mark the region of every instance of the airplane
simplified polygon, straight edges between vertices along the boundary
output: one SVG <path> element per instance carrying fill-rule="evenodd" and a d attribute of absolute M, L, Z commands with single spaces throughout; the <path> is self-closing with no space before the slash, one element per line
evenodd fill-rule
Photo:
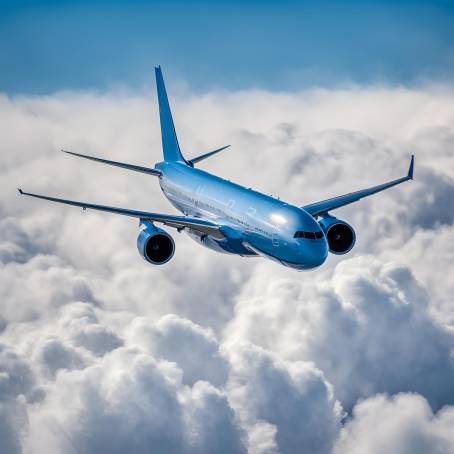
<path fill-rule="evenodd" d="M 200 244 L 218 252 L 239 255 L 245 257 L 263 257 L 297 270 L 309 270 L 324 264 L 329 252 L 336 255 L 346 254 L 352 249 L 356 241 L 356 234 L 353 228 L 345 221 L 332 216 L 331 211 L 409 180 L 413 180 L 414 158 L 412 154 L 407 175 L 383 184 L 302 206 L 296 206 L 221 178 L 195 167 L 200 162 L 226 149 L 228 145 L 189 159 L 184 158 L 178 142 L 161 68 L 159 65 L 155 70 L 162 142 L 163 161 L 156 163 L 154 168 L 123 163 L 63 150 L 66 154 L 150 175 L 158 179 L 162 191 L 170 203 L 183 214 L 179 215 L 139 211 L 58 198 L 26 192 L 19 188 L 20 194 L 78 207 L 138 218 L 140 230 L 137 240 L 137 247 L 140 254 L 148 263 L 155 265 L 165 264 L 174 256 L 175 244 L 171 235 L 155 224 L 160 224 L 185 232 Z"/>

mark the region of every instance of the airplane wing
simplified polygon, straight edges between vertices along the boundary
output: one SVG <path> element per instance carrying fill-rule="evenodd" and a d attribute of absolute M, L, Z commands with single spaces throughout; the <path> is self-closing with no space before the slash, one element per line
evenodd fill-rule
<path fill-rule="evenodd" d="M 90 209 L 128 216 L 147 220 L 164 224 L 178 229 L 187 228 L 221 239 L 225 238 L 220 229 L 221 226 L 211 221 L 193 217 L 179 216 L 132 210 L 101 205 L 56 198 L 47 196 L 24 192 L 19 188 L 20 194 L 55 202 L 80 207 L 84 209 Z"/>
<path fill-rule="evenodd" d="M 325 214 L 329 211 L 336 209 L 356 201 L 404 182 L 413 179 L 414 161 L 414 155 L 412 155 L 407 176 L 376 186 L 370 188 L 357 191 L 311 204 L 301 207 L 307 212 L 314 216 Z"/>

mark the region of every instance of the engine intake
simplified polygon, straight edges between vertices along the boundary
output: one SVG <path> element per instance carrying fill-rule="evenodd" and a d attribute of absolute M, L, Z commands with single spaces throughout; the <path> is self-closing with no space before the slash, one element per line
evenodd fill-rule
<path fill-rule="evenodd" d="M 354 230 L 350 225 L 343 221 L 331 216 L 327 216 L 320 219 L 319 223 L 327 239 L 330 252 L 337 255 L 342 255 L 348 253 L 354 246 L 356 239 L 356 235 Z"/>
<path fill-rule="evenodd" d="M 155 265 L 161 265 L 169 261 L 174 256 L 175 246 L 173 238 L 165 231 L 156 227 L 150 222 L 146 221 L 142 221 L 142 224 L 146 226 L 140 233 L 137 240 L 137 247 L 141 256 L 148 262 Z"/>

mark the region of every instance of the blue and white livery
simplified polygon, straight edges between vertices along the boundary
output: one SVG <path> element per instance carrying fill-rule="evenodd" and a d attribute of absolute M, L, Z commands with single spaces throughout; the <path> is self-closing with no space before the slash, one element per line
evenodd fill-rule
<path fill-rule="evenodd" d="M 161 224 L 186 233 L 202 245 L 219 252 L 251 257 L 261 256 L 298 270 L 306 270 L 320 266 L 326 260 L 328 252 L 335 254 L 345 254 L 351 250 L 356 240 L 355 232 L 349 224 L 331 215 L 331 211 L 406 181 L 413 178 L 414 156 L 411 157 L 410 167 L 406 176 L 383 184 L 307 205 L 298 207 L 223 179 L 195 167 L 195 164 L 227 148 L 223 147 L 192 159 L 185 159 L 178 143 L 161 69 L 159 66 L 155 71 L 159 106 L 163 154 L 164 159 L 152 168 L 122 163 L 66 151 L 68 154 L 119 167 L 152 175 L 157 178 L 165 196 L 182 215 L 164 214 L 133 210 L 62 199 L 25 192 L 19 189 L 20 194 L 79 207 L 139 218 L 142 227 L 137 240 L 138 249 L 142 257 L 151 264 L 160 265 L 169 261 L 174 254 L 175 246 L 173 239 L 166 231 L 155 225 Z"/>

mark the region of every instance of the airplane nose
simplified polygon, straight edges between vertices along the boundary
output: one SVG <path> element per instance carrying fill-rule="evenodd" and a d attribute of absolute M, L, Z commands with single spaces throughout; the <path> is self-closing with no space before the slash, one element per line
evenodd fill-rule
<path fill-rule="evenodd" d="M 309 263 L 312 267 L 317 267 L 323 264 L 327 258 L 328 252 L 327 241 L 316 241 L 311 244 L 311 246 L 307 252 L 307 259 Z"/>

